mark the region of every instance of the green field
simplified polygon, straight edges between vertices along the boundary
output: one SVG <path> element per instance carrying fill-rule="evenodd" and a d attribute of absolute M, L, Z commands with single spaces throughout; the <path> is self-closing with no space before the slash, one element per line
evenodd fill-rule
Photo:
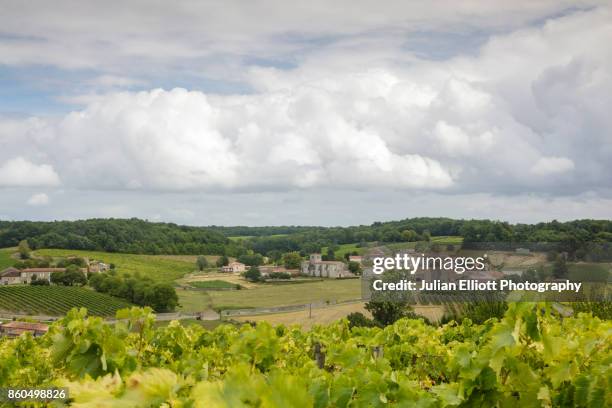
<path fill-rule="evenodd" d="M 220 280 L 208 280 L 204 281 L 194 281 L 189 283 L 190 286 L 203 289 L 233 289 L 240 285 Z"/>
<path fill-rule="evenodd" d="M 194 271 L 195 267 L 195 257 L 191 256 L 144 255 L 73 250 L 55 249 L 43 249 L 35 251 L 35 255 L 45 255 L 56 257 L 77 256 L 100 260 L 106 263 L 114 263 L 119 273 L 133 273 L 138 272 L 143 276 L 147 276 L 154 280 L 161 282 L 170 282 L 180 278 L 186 274 Z"/>
<path fill-rule="evenodd" d="M 607 263 L 601 263 L 581 262 L 579 263 L 568 263 L 568 279 L 573 280 L 587 280 L 601 282 L 609 281 L 612 269 L 611 264 Z"/>
<path fill-rule="evenodd" d="M 348 279 L 344 280 L 327 280 L 308 283 L 277 285 L 259 285 L 255 288 L 236 291 L 193 291 L 177 289 L 181 310 L 187 312 L 200 311 L 211 308 L 220 309 L 229 308 L 252 308 L 304 304 L 312 302 L 331 301 L 338 301 L 356 299 L 361 298 L 361 281 L 357 279 Z"/>
<path fill-rule="evenodd" d="M 430 242 L 442 245 L 461 245 L 463 242 L 463 237 L 459 236 L 432 236 Z"/>
<path fill-rule="evenodd" d="M 346 244 L 338 245 L 339 248 L 334 252 L 334 255 L 339 259 L 344 257 L 346 253 L 352 253 L 353 251 L 357 251 L 360 255 L 364 253 L 366 248 L 362 248 L 358 247 L 358 243 L 353 243 L 349 244 Z M 325 254 L 327 253 L 328 247 L 323 247 L 322 249 L 322 253 Z"/>
<path fill-rule="evenodd" d="M 0 249 L 0 271 L 13 265 L 16 261 L 17 260 L 11 257 L 11 256 L 16 250 L 16 248 L 4 248 Z"/>
<path fill-rule="evenodd" d="M 245 235 L 241 236 L 231 236 L 227 237 L 229 240 L 234 241 L 246 240 L 252 238 L 256 238 L 257 236 L 248 235 Z M 262 236 L 260 237 L 271 238 L 275 238 L 288 236 L 290 234 L 271 234 L 273 235 L 268 235 Z"/>
<path fill-rule="evenodd" d="M 110 296 L 83 288 L 58 286 L 19 286 L 0 286 L 0 310 L 7 312 L 37 315 L 46 315 L 57 316 L 62 315 L 74 307 L 85 307 L 91 315 L 113 316 L 117 310 L 131 306 L 128 302 Z"/>

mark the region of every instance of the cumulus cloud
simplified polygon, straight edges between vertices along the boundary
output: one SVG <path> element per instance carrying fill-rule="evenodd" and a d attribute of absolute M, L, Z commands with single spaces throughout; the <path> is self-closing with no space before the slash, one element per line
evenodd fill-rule
<path fill-rule="evenodd" d="M 27 200 L 26 204 L 30 205 L 31 206 L 43 206 L 48 204 L 49 202 L 49 198 L 47 194 L 43 193 L 38 193 L 33 195 Z"/>
<path fill-rule="evenodd" d="M 58 175 L 54 170 L 52 166 L 47 164 L 43 164 L 37 165 L 22 157 L 17 157 L 7 161 L 0 166 L 0 187 L 14 187 L 57 186 L 61 183 Z"/>
<path fill-rule="evenodd" d="M 608 9 L 602 8 L 555 18 L 543 24 L 492 37 L 477 54 L 440 61 L 401 58 L 398 49 L 355 53 L 352 43 L 331 46 L 301 59 L 295 69 L 259 68 L 250 70 L 246 78 L 256 92 L 247 94 L 219 95 L 181 89 L 102 94 L 89 101 L 87 107 L 56 119 L 31 119 L 25 124 L 0 126 L 4 149 L 0 155 L 16 156 L 25 142 L 35 158 L 54 165 L 47 170 L 57 171 L 65 185 L 79 188 L 184 191 L 269 191 L 334 187 L 348 189 L 427 189 L 457 193 L 529 191 L 575 193 L 612 187 L 608 174 L 612 172 L 611 116 L 606 111 L 612 92 L 612 53 L 606 41 L 612 36 L 612 20 Z M 565 177 L 547 177 L 558 173 Z"/>
<path fill-rule="evenodd" d="M 564 157 L 541 157 L 531 168 L 531 172 L 536 175 L 545 176 L 554 174 L 563 173 L 573 170 L 575 166 L 572 160 Z"/>

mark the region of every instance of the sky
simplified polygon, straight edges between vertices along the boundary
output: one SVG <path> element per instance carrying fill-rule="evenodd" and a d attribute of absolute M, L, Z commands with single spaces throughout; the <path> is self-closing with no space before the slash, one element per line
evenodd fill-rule
<path fill-rule="evenodd" d="M 0 1 L 0 220 L 39 220 L 135 217 L 193 225 L 353 225 L 420 216 L 499 219 L 514 222 L 612 218 L 612 49 L 612 6 L 600 1 L 430 1 L 322 1 L 296 2 L 266 1 Z"/>

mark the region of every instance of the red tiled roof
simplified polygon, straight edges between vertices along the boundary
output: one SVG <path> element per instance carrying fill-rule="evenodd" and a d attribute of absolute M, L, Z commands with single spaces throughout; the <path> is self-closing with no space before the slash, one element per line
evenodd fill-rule
<path fill-rule="evenodd" d="M 0 273 L 0 277 L 20 277 L 21 275 L 20 271 L 18 269 L 11 267 L 8 268 L 4 270 Z"/>
<path fill-rule="evenodd" d="M 24 271 L 22 272 L 62 272 L 66 270 L 65 268 L 27 268 L 22 270 Z"/>
<path fill-rule="evenodd" d="M 49 326 L 44 324 L 38 323 L 25 322 L 15 321 L 14 321 L 0 325 L 1 329 L 14 329 L 21 330 L 42 331 L 48 332 Z"/>

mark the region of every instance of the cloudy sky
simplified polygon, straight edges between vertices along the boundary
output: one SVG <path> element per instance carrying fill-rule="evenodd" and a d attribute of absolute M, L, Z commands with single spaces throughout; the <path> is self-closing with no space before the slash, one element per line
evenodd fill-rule
<path fill-rule="evenodd" d="M 417 216 L 440 216 L 501 219 L 516 222 L 612 217 L 612 8 L 604 2 L 548 1 L 444 1 L 422 2 L 392 1 L 172 1 L 88 1 L 32 2 L 0 0 L 0 219 L 72 219 L 96 217 L 135 217 L 198 225 L 269 225 L 288 224 L 347 225 Z"/>

